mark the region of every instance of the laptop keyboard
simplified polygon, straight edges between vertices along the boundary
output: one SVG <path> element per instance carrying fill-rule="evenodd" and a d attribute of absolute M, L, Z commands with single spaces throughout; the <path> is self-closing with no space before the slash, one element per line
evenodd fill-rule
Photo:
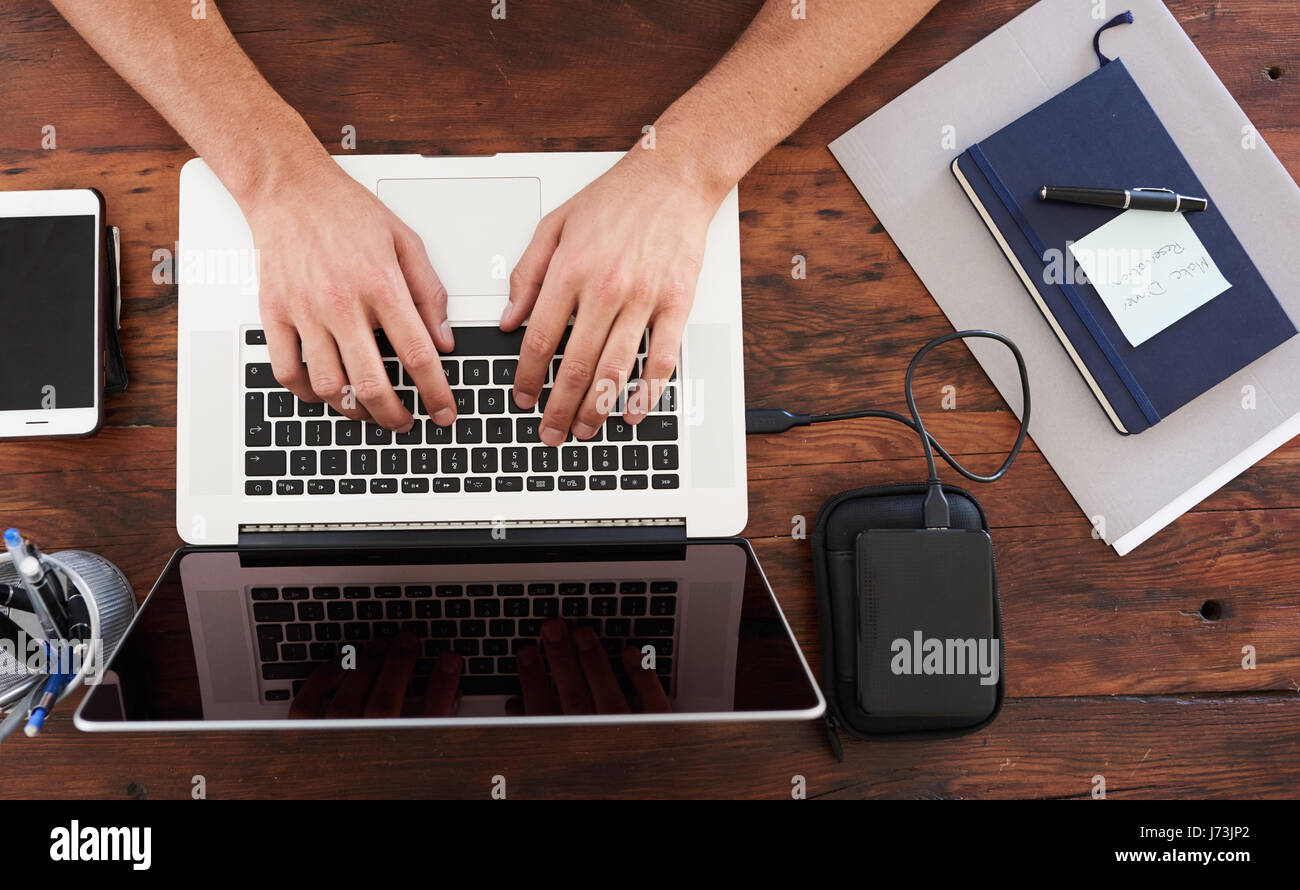
<path fill-rule="evenodd" d="M 561 447 L 545 446 L 540 439 L 540 421 L 559 367 L 567 333 L 551 363 L 538 405 L 526 412 L 516 407 L 511 394 L 523 330 L 506 334 L 493 327 L 468 327 L 455 330 L 456 350 L 441 361 L 456 402 L 457 419 L 449 428 L 434 425 L 414 384 L 381 331 L 376 337 L 391 384 L 416 421 L 410 432 L 399 434 L 375 424 L 349 420 L 327 405 L 300 401 L 277 383 L 267 360 L 252 360 L 250 347 L 264 347 L 266 337 L 261 329 L 246 329 L 243 392 L 245 417 L 244 464 L 246 496 L 286 497 L 341 494 L 424 495 L 430 494 L 675 489 L 679 487 L 680 387 L 676 373 L 649 415 L 635 427 L 621 419 L 626 393 L 596 437 L 580 443 L 571 435 Z M 648 337 L 642 337 L 632 379 L 640 378 L 645 361 Z"/>
<path fill-rule="evenodd" d="M 672 694 L 674 643 L 677 635 L 677 580 L 593 581 L 343 585 L 337 586 L 253 586 L 248 591 L 255 628 L 263 696 L 267 702 L 289 701 L 318 665 L 337 657 L 341 645 L 353 644 L 360 652 L 368 642 L 409 632 L 421 640 L 421 656 L 415 664 L 411 694 L 421 696 L 438 655 L 447 650 L 461 655 L 465 663 L 460 689 L 464 695 L 519 694 L 515 656 L 523 645 L 540 645 L 541 624 L 552 618 L 565 618 L 573 628 L 588 626 L 599 636 L 626 694 L 633 690 L 620 661 L 623 648 L 654 646 L 657 673 L 666 693 Z"/>

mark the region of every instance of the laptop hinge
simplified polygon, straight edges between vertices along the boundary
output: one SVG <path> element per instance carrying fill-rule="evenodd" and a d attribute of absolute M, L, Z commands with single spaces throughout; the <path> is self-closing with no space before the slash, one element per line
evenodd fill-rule
<path fill-rule="evenodd" d="M 239 546 L 261 548 L 368 547 L 569 543 L 643 543 L 687 540 L 685 519 L 660 519 L 644 520 L 610 519 L 591 521 L 540 520 L 503 523 L 489 521 L 477 522 L 268 524 L 251 524 L 240 527 Z"/>

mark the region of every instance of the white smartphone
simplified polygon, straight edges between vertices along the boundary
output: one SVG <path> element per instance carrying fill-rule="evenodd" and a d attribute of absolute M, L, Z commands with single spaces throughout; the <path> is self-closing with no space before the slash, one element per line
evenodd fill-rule
<path fill-rule="evenodd" d="M 0 438 L 94 435 L 102 423 L 104 394 L 106 299 L 104 202 L 102 195 L 94 189 L 0 192 Z"/>

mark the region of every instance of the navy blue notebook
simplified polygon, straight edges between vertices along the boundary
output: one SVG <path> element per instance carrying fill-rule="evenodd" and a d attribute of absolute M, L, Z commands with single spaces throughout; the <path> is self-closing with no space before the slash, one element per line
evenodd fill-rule
<path fill-rule="evenodd" d="M 963 153 L 953 164 L 953 172 L 1116 428 L 1122 433 L 1140 433 L 1295 335 L 1296 327 L 1276 299 L 1122 62 L 1114 59 L 1084 79 Z M 1087 277 L 1049 274 L 1050 264 L 1067 254 L 1067 244 L 1080 240 L 1124 211 L 1040 200 L 1037 194 L 1045 184 L 1109 188 L 1166 187 L 1181 194 L 1209 198 L 1209 210 L 1184 215 L 1231 287 L 1136 347 L 1131 345 Z"/>

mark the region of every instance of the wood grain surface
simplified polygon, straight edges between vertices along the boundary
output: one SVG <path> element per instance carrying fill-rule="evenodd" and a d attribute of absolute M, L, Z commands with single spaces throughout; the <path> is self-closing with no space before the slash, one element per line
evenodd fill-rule
<path fill-rule="evenodd" d="M 0 756 L 0 796 L 188 797 L 193 775 L 205 775 L 209 797 L 487 797 L 493 775 L 505 775 L 511 797 L 658 796 L 789 797 L 793 775 L 805 776 L 809 797 L 1089 797 L 1094 775 L 1106 775 L 1108 796 L 1289 797 L 1300 789 L 1300 446 L 1293 441 L 1124 559 L 1091 537 L 1087 520 L 1031 442 L 1006 480 L 977 491 L 994 525 L 1005 617 L 1007 704 L 996 724 L 980 734 L 949 741 L 846 743 L 846 763 L 831 758 L 820 724 L 322 733 L 95 735 L 77 733 L 63 707 L 40 740 L 11 739 Z M 248 54 L 333 152 L 345 125 L 356 126 L 358 153 L 622 150 L 727 49 L 761 0 L 510 3 L 507 21 L 492 21 L 489 2 L 229 0 L 219 5 Z M 108 398 L 106 428 L 90 441 L 0 443 L 0 510 L 48 549 L 96 550 L 122 567 L 143 599 L 174 547 L 176 290 L 152 281 L 153 254 L 176 240 L 178 170 L 194 153 L 42 0 L 11 0 L 0 7 L 0 189 L 97 187 L 123 237 L 123 343 L 132 380 L 128 393 Z M 747 404 L 819 412 L 874 406 L 903 410 L 902 374 L 913 350 L 950 326 L 825 147 L 828 142 L 1028 6 L 1029 0 L 945 0 L 912 34 L 759 163 L 740 185 Z M 813 665 L 819 652 L 808 542 L 791 535 L 798 515 L 811 519 L 828 496 L 848 487 L 920 479 L 925 468 L 909 431 L 863 420 L 749 440 L 750 538 Z M 1292 0 L 1168 0 L 1170 8 L 1293 176 L 1300 174 L 1300 5 Z M 936 436 L 973 469 L 996 467 L 1015 434 L 1015 421 L 963 347 L 935 353 L 917 388 Z M 958 409 L 939 412 L 940 386 L 957 386 Z M 807 280 L 789 275 L 794 254 L 808 257 Z M 57 150 L 41 150 L 42 126 L 56 126 Z M 1259 653 L 1255 671 L 1240 668 L 1247 644 Z"/>

